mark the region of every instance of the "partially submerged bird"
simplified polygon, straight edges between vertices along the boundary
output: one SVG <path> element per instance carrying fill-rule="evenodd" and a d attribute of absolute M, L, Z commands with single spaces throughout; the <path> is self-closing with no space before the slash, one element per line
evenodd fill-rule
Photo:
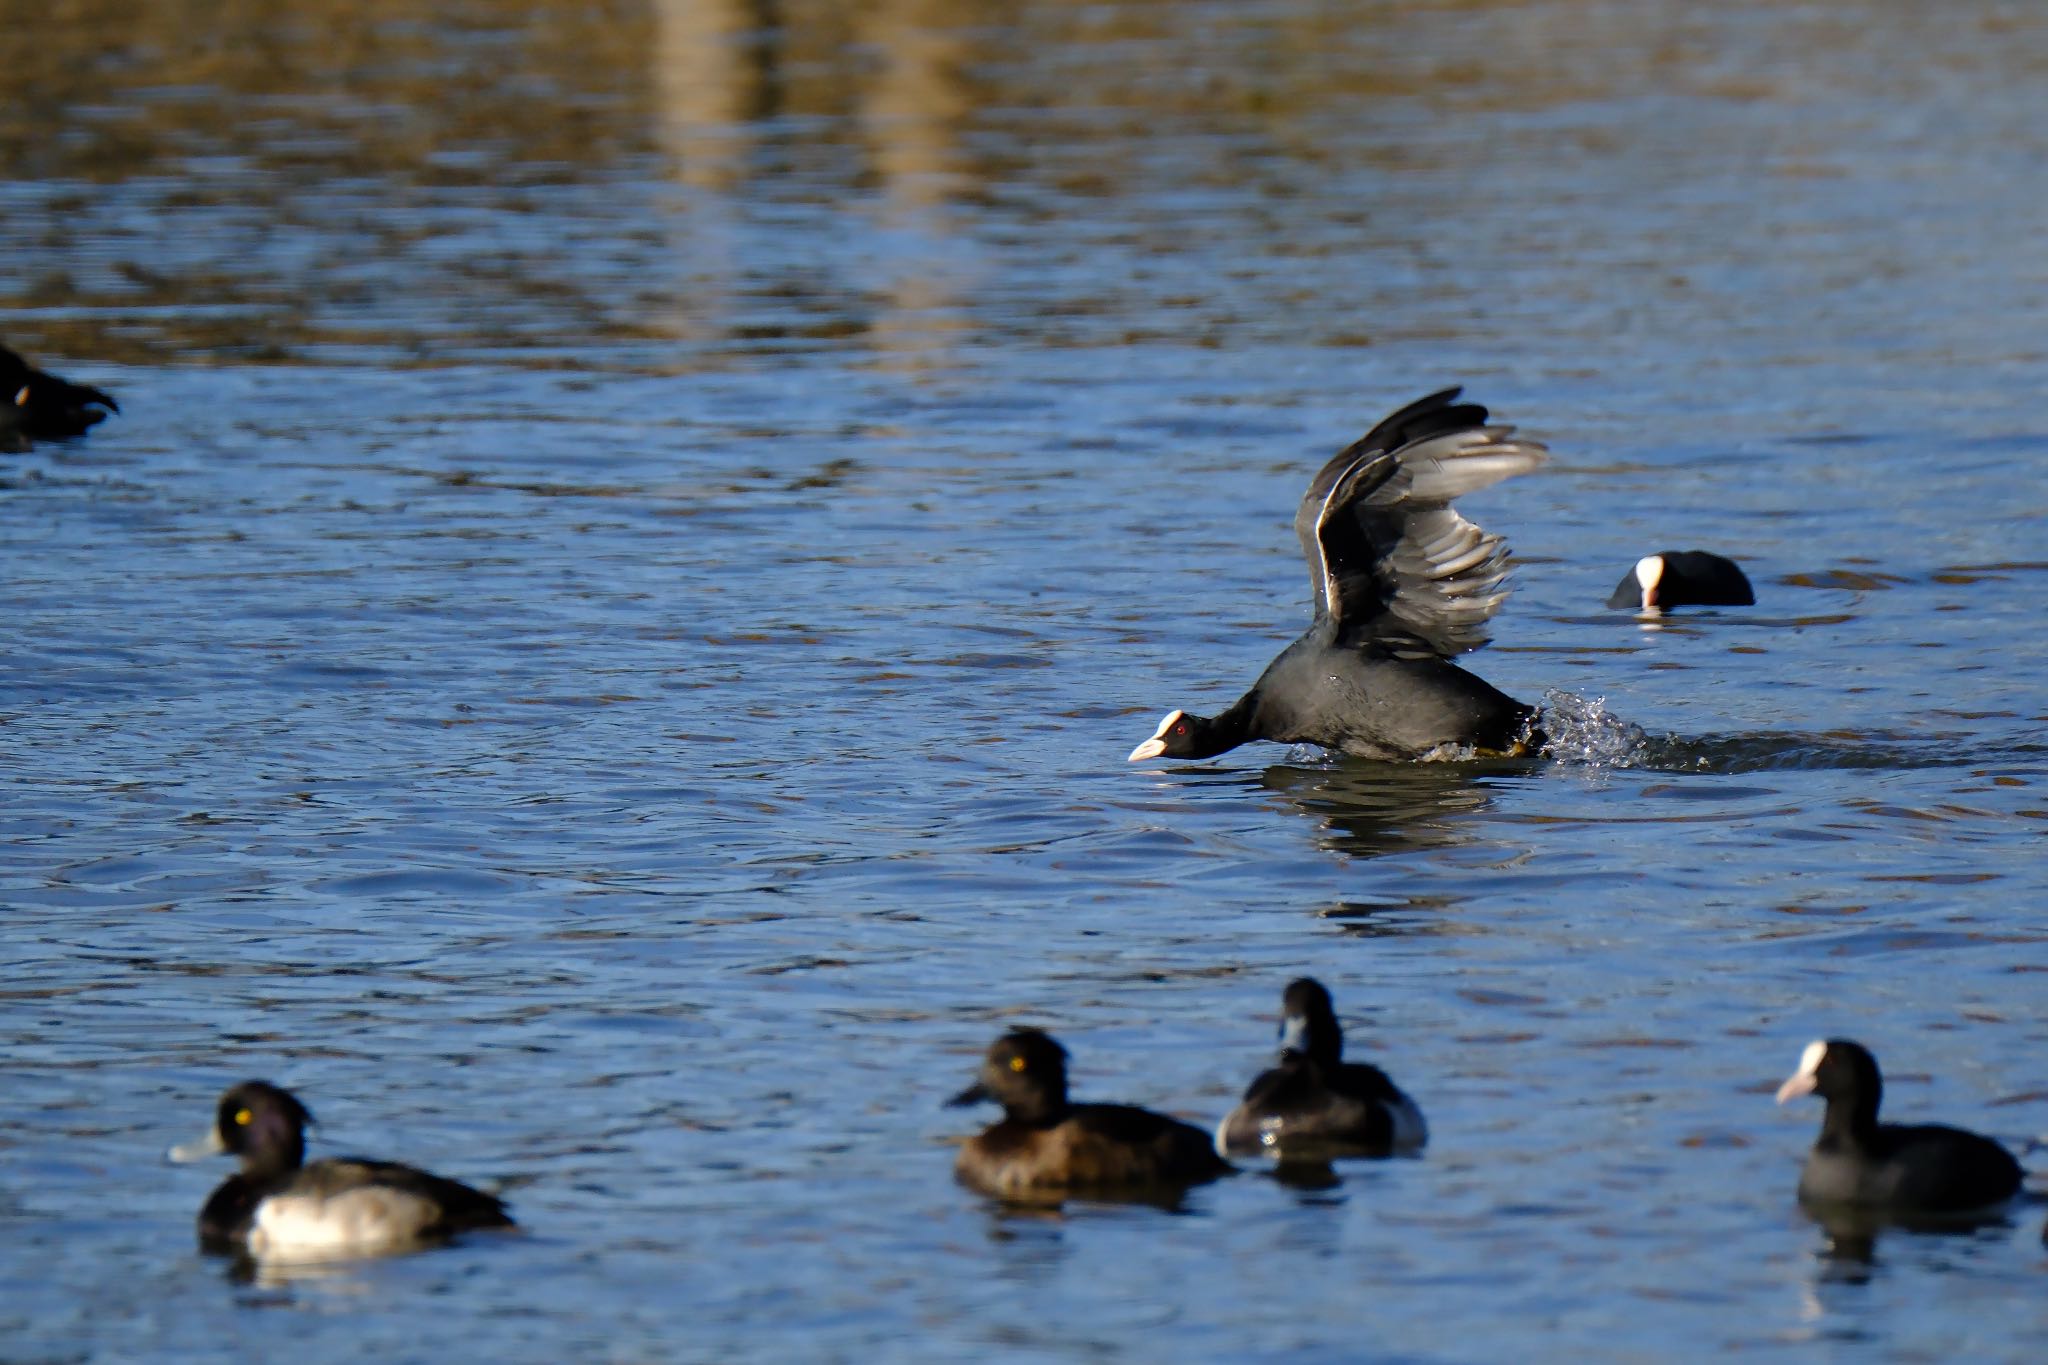
<path fill-rule="evenodd" d="M 36 368 L 12 350 L 0 344 L 0 400 L 15 409 L 15 425 L 21 435 L 31 438 L 63 438 L 83 434 L 93 425 L 105 419 L 109 411 L 119 412 L 118 403 L 98 388 L 75 384 Z"/>
<path fill-rule="evenodd" d="M 1942 1124 L 1902 1125 L 1878 1122 L 1883 1080 L 1872 1053 L 1852 1040 L 1832 1039 L 1809 1044 L 1795 1072 L 1777 1091 L 1778 1104 L 1806 1094 L 1820 1094 L 1827 1103 L 1820 1134 L 1805 1163 L 1797 1191 L 1801 1202 L 1822 1209 L 1854 1209 L 1904 1217 L 1965 1216 L 1992 1213 L 2018 1193 L 2024 1176 L 2016 1160 L 1996 1140 Z"/>
<path fill-rule="evenodd" d="M 1322 1157 L 1346 1152 L 1376 1155 L 1417 1150 L 1427 1142 L 1427 1127 L 1419 1108 L 1376 1066 L 1342 1061 L 1343 1035 L 1328 990 L 1311 977 L 1292 981 L 1282 995 L 1281 1051 L 1275 1066 L 1259 1075 L 1217 1129 L 1216 1145 L 1223 1153 Z"/>
<path fill-rule="evenodd" d="M 1461 517 L 1451 500 L 1536 467 L 1545 460 L 1545 447 L 1489 422 L 1484 406 L 1459 402 L 1455 386 L 1403 407 L 1329 461 L 1313 480 L 1297 511 L 1296 528 L 1309 569 L 1315 613 L 1307 632 L 1276 657 L 1244 697 L 1213 719 L 1174 709 L 1128 759 L 1210 757 L 1254 740 L 1315 744 L 1361 757 L 1381 759 L 1528 753 L 1541 747 L 1534 711 L 1449 660 L 1487 643 L 1486 625 L 1508 595 L 1505 542 Z"/>
<path fill-rule="evenodd" d="M 215 1123 L 201 1141 L 171 1149 L 171 1160 L 189 1161 L 222 1152 L 238 1156 L 241 1168 L 212 1193 L 198 1216 L 200 1245 L 210 1251 L 243 1251 L 260 1260 L 307 1261 L 374 1255 L 413 1248 L 471 1229 L 513 1227 L 513 1221 L 498 1198 L 451 1180 L 402 1164 L 349 1157 L 304 1162 L 304 1130 L 313 1117 L 292 1094 L 268 1082 L 248 1081 L 228 1089 L 218 1103 Z"/>
<path fill-rule="evenodd" d="M 1048 1200 L 1071 1194 L 1105 1197 L 1154 1195 L 1219 1178 L 1234 1169 L 1215 1152 L 1209 1136 L 1197 1127 L 1142 1108 L 1115 1104 L 1074 1104 L 1067 1099 L 1066 1050 L 1046 1033 L 1033 1029 L 1015 1029 L 990 1045 L 975 1083 L 948 1102 L 957 1106 L 992 1100 L 1003 1106 L 1004 1118 L 963 1144 L 956 1160 L 956 1176 L 965 1184 L 987 1194 L 1014 1201 Z"/>
<path fill-rule="evenodd" d="M 1755 592 L 1742 569 L 1734 561 L 1709 551 L 1667 551 L 1641 558 L 1619 584 L 1606 603 L 1609 608 L 1651 613 L 1688 605 L 1713 606 L 1754 606 Z"/>

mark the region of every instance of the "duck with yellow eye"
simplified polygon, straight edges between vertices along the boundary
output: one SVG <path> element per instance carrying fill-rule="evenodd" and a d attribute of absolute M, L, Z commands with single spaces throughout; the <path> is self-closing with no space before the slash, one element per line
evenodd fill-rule
<path fill-rule="evenodd" d="M 1063 1196 L 1153 1198 L 1232 1173 L 1235 1168 L 1217 1156 L 1208 1134 L 1200 1128 L 1142 1108 L 1115 1104 L 1074 1104 L 1067 1099 L 1066 1050 L 1047 1034 L 1035 1029 L 1015 1029 L 990 1046 L 974 1084 L 948 1102 L 957 1106 L 992 1100 L 1003 1106 L 1004 1119 L 963 1143 L 956 1161 L 956 1174 L 963 1184 L 999 1199 L 1018 1202 L 1056 1202 Z"/>
<path fill-rule="evenodd" d="M 433 1243 L 466 1230 L 514 1226 L 500 1199 L 455 1181 L 402 1164 L 349 1157 L 304 1161 L 304 1129 L 313 1121 L 310 1112 L 289 1092 L 263 1081 L 249 1081 L 228 1089 L 218 1103 L 215 1124 L 200 1141 L 171 1148 L 170 1159 L 184 1163 L 222 1152 L 239 1157 L 240 1170 L 214 1190 L 198 1216 L 199 1244 L 208 1251 L 246 1254 L 259 1260 L 307 1262 L 386 1254 Z"/>

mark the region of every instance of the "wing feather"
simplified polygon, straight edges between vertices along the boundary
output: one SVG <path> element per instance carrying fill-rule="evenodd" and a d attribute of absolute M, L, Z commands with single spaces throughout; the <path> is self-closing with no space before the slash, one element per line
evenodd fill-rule
<path fill-rule="evenodd" d="M 1318 612 L 1333 619 L 1340 644 L 1375 645 L 1402 657 L 1447 657 L 1483 646 L 1488 638 L 1486 626 L 1508 596 L 1508 553 L 1505 540 L 1476 526 L 1451 507 L 1452 500 L 1540 466 L 1547 456 L 1541 443 L 1516 436 L 1511 427 L 1486 425 L 1486 410 L 1475 405 L 1449 405 L 1457 390 L 1449 390 L 1406 408 L 1326 465 L 1310 489 L 1320 493 L 1304 536 Z M 1375 447 L 1373 440 L 1405 417 L 1396 434 L 1420 433 L 1392 449 Z"/>
<path fill-rule="evenodd" d="M 1322 555 L 1316 530 L 1328 496 L 1336 482 L 1360 460 L 1377 453 L 1390 452 L 1433 435 L 1485 425 L 1488 411 L 1481 405 L 1457 402 L 1462 387 L 1453 386 L 1412 402 L 1381 420 L 1364 436 L 1332 457 L 1312 480 L 1298 508 L 1295 522 L 1297 534 L 1310 574 L 1316 612 L 1320 615 L 1325 609 Z"/>

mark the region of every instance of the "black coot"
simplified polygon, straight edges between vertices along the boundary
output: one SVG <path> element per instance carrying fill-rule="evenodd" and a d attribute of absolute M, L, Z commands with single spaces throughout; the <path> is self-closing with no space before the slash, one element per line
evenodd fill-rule
<path fill-rule="evenodd" d="M 1457 514 L 1451 500 L 1542 464 L 1545 448 L 1489 421 L 1484 406 L 1455 402 L 1461 390 L 1453 387 L 1403 407 L 1327 463 L 1310 485 L 1295 518 L 1312 585 L 1315 614 L 1309 630 L 1279 655 L 1243 697 L 1214 719 L 1172 710 L 1129 759 L 1209 757 L 1253 740 L 1312 743 L 1362 757 L 1382 759 L 1525 753 L 1541 746 L 1533 711 L 1448 660 L 1487 641 L 1486 624 L 1506 598 L 1506 545 Z"/>
<path fill-rule="evenodd" d="M 21 436 L 32 438 L 63 438 L 83 434 L 93 425 L 105 419 L 109 412 L 120 410 L 111 396 L 96 388 L 75 384 L 36 368 L 6 346 L 0 344 L 0 400 L 15 409 L 14 426 Z"/>
<path fill-rule="evenodd" d="M 1686 605 L 1713 606 L 1746 606 L 1755 604 L 1754 590 L 1742 569 L 1734 561 L 1704 550 L 1667 551 L 1642 558 L 1619 584 L 1605 605 L 1610 608 L 1653 613 Z"/>
<path fill-rule="evenodd" d="M 1824 1210 L 1850 1208 L 1898 1216 L 1961 1215 L 1991 1212 L 2018 1193 L 2023 1179 L 2019 1164 L 1997 1141 L 1945 1125 L 1896 1125 L 1877 1121 L 1883 1081 L 1872 1053 L 1852 1040 L 1832 1039 L 1809 1044 L 1795 1073 L 1777 1091 L 1778 1103 L 1807 1094 L 1821 1094 L 1827 1105 L 1820 1133 L 1804 1167 L 1797 1191 L 1802 1202 Z"/>

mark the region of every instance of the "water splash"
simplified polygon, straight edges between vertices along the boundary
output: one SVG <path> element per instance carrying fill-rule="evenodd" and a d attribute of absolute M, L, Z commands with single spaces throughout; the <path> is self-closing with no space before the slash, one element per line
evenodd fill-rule
<path fill-rule="evenodd" d="M 1653 753 L 1652 739 L 1644 729 L 1609 712 L 1605 697 L 1589 698 L 1558 689 L 1546 690 L 1539 708 L 1539 725 L 1545 737 L 1544 755 L 1557 761 L 1598 767 L 1625 768 L 1651 765 L 1664 766 Z"/>

